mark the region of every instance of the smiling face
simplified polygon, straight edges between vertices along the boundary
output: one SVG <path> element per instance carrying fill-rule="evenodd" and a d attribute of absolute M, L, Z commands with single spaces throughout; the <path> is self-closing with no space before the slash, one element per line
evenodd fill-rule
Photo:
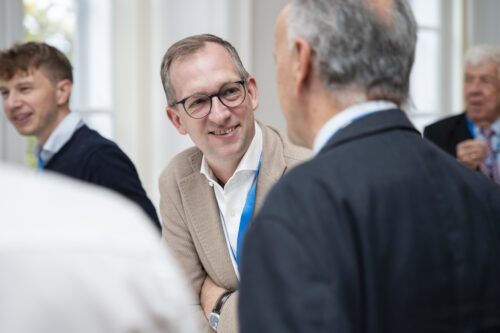
<path fill-rule="evenodd" d="M 499 66 L 493 61 L 488 61 L 475 66 L 467 65 L 465 75 L 464 93 L 466 104 L 467 115 L 472 121 L 480 126 L 488 126 L 500 118 L 500 89 Z"/>
<path fill-rule="evenodd" d="M 57 125 L 62 121 L 69 111 L 67 104 L 72 83 L 68 80 L 63 80 L 55 84 L 47 78 L 41 70 L 36 69 L 32 69 L 25 73 L 18 73 L 8 81 L 0 80 L 0 92 L 2 95 L 4 110 L 7 117 L 21 135 L 32 135 L 36 137 L 39 143 L 43 145 Z"/>
<path fill-rule="evenodd" d="M 216 165 L 223 165 L 229 163 L 237 165 L 247 150 L 255 134 L 254 118 L 253 111 L 258 107 L 258 94 L 257 87 L 254 77 L 249 77 L 245 83 L 247 94 L 242 104 L 233 108 L 229 108 L 223 105 L 217 97 L 212 98 L 212 108 L 210 113 L 207 117 L 200 119 L 194 119 L 188 116 L 180 103 L 167 109 L 167 115 L 180 134 L 188 134 L 197 147 L 202 151 L 212 169 Z M 222 45 L 214 43 L 206 43 L 204 47 L 192 54 L 176 60 L 170 66 L 171 83 L 176 93 L 176 100 L 178 101 L 195 94 L 211 95 L 217 93 L 224 84 L 241 80 L 230 55 Z"/>

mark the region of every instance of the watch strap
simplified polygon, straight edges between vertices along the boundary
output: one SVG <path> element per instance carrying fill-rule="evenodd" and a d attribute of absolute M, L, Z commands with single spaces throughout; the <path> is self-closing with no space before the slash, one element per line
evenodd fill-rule
<path fill-rule="evenodd" d="M 219 314 L 220 314 L 222 307 L 227 300 L 233 292 L 231 291 L 226 291 L 220 295 L 215 304 L 213 310 L 212 308 L 212 313 Z"/>

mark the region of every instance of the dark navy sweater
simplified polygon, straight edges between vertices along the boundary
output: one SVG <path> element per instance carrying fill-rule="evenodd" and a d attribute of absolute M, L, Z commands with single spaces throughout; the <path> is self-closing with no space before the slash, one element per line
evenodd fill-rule
<path fill-rule="evenodd" d="M 132 162 L 118 146 L 113 142 L 104 138 L 100 134 L 84 125 L 73 134 L 70 139 L 53 157 L 44 167 L 44 170 L 51 170 L 72 177 L 109 188 L 121 194 L 140 205 L 154 222 L 156 228 L 160 229 L 160 223 L 155 208 L 147 196 L 142 186 L 136 170 Z"/>

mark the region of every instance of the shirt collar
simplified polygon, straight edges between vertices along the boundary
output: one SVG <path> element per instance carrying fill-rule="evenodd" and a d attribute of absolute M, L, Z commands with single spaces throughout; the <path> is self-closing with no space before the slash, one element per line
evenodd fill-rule
<path fill-rule="evenodd" d="M 478 138 L 484 137 L 484 136 L 481 131 L 481 127 L 478 125 L 472 122 L 466 115 L 467 123 L 468 121 L 468 126 L 472 125 L 473 135 L 474 138 L 480 137 Z M 494 131 L 496 136 L 500 136 L 500 118 L 490 125 L 491 129 Z"/>
<path fill-rule="evenodd" d="M 259 162 L 262 150 L 263 141 L 261 128 L 256 121 L 255 123 L 255 134 L 249 147 L 242 158 L 237 167 L 236 171 L 230 179 L 236 174 L 241 171 L 256 171 L 258 167 Z M 206 160 L 205 156 L 203 156 L 200 169 L 200 173 L 204 175 L 210 181 L 217 183 L 216 178 Z"/>
<path fill-rule="evenodd" d="M 396 104 L 392 102 L 383 100 L 376 100 L 374 101 L 368 101 L 352 105 L 333 116 L 331 119 L 326 122 L 318 133 L 314 141 L 313 151 L 316 155 L 326 144 L 332 136 L 358 118 L 375 112 L 398 108 Z"/>
<path fill-rule="evenodd" d="M 37 158 L 41 158 L 45 164 L 57 153 L 72 136 L 76 130 L 80 128 L 84 124 L 82 118 L 80 114 L 76 112 L 70 112 L 61 122 L 51 134 L 43 146 L 36 144 L 34 148 L 34 153 Z"/>

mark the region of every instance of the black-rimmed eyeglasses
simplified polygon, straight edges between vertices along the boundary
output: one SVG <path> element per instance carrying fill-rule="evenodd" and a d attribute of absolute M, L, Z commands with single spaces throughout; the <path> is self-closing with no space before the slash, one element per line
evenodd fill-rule
<path fill-rule="evenodd" d="M 242 104 L 246 96 L 246 90 L 244 85 L 244 81 L 225 83 L 216 94 L 209 95 L 201 94 L 195 94 L 172 104 L 172 106 L 179 104 L 182 104 L 184 109 L 189 116 L 196 119 L 200 119 L 206 117 L 211 111 L 213 97 L 217 97 L 222 104 L 229 108 L 233 108 Z"/>

